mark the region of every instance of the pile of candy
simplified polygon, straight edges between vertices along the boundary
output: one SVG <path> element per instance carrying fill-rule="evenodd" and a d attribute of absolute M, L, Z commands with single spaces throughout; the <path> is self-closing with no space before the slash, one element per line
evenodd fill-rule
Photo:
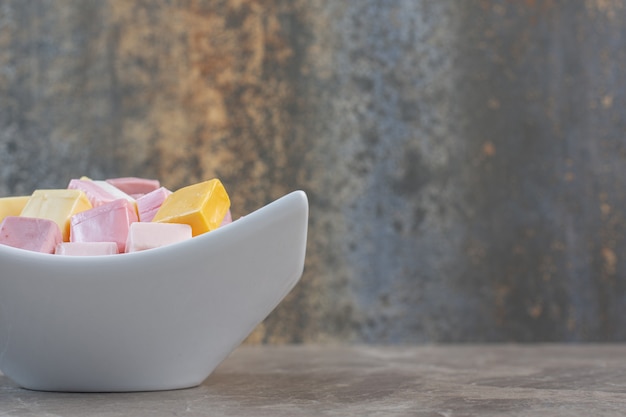
<path fill-rule="evenodd" d="M 230 199 L 222 183 L 217 178 L 181 188 L 173 192 L 161 186 L 158 180 L 130 177 L 108 179 L 101 181 L 84 178 L 72 179 L 66 189 L 38 189 L 29 196 L 0 198 L 0 244 L 38 252 L 65 255 L 103 255 L 134 252 L 162 246 L 181 241 L 208 232 L 231 222 Z"/>

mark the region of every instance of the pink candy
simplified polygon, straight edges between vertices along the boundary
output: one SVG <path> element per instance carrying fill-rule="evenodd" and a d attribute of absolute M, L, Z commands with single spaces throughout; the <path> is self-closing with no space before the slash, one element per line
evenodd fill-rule
<path fill-rule="evenodd" d="M 70 242 L 116 242 L 118 247 L 119 252 L 124 252 L 130 224 L 138 221 L 137 215 L 133 206 L 126 199 L 118 199 L 86 211 L 81 212 L 71 217 L 70 222 Z"/>
<path fill-rule="evenodd" d="M 139 219 L 140 222 L 151 222 L 156 213 L 161 206 L 163 202 L 172 192 L 163 187 L 161 187 L 148 193 L 137 199 L 137 207 Z"/>
<path fill-rule="evenodd" d="M 46 219 L 14 216 L 7 216 L 0 224 L 0 244 L 6 245 L 27 250 L 46 253 L 53 253 L 57 244 L 63 241 L 61 231 L 59 227 L 54 221 Z"/>
<path fill-rule="evenodd" d="M 54 221 L 42 218 L 15 216 L 5 217 L 0 224 L 0 244 L 11 246 L 32 251 L 61 255 L 84 256 L 96 256 L 141 251 L 171 244 L 192 238 L 192 227 L 185 223 L 152 222 L 155 215 L 173 192 L 162 186 L 158 180 L 129 177 L 114 178 L 105 180 L 83 179 L 71 179 L 67 188 L 81 191 L 87 198 L 93 208 L 78 212 L 69 217 L 69 236 L 64 237 L 58 225 Z M 233 221 L 229 210 L 220 225 L 227 225 Z"/>
<path fill-rule="evenodd" d="M 122 177 L 120 178 L 107 179 L 106 182 L 114 186 L 124 192 L 130 195 L 141 195 L 146 194 L 159 188 L 161 183 L 157 180 L 132 177 Z"/>
<path fill-rule="evenodd" d="M 76 179 L 72 179 L 69 184 L 67 188 L 70 189 L 77 189 L 83 191 L 86 195 L 88 199 L 93 207 L 97 207 L 101 205 L 115 200 L 117 198 L 94 182 L 95 181 L 88 180 Z"/>
<path fill-rule="evenodd" d="M 190 226 L 186 224 L 166 223 L 139 222 L 131 224 L 126 245 L 126 252 L 133 252 L 156 248 L 188 239 L 192 238 L 192 230 Z"/>
<path fill-rule="evenodd" d="M 119 252 L 117 243 L 113 242 L 62 242 L 57 245 L 54 253 L 58 255 L 87 256 L 105 255 L 118 254 Z"/>

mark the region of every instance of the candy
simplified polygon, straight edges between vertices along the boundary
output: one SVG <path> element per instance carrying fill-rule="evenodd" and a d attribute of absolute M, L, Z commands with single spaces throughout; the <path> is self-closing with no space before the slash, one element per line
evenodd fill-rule
<path fill-rule="evenodd" d="M 114 195 L 104 189 L 93 181 L 86 179 L 72 179 L 69 184 L 67 188 L 70 189 L 77 189 L 83 191 L 91 203 L 92 207 L 97 207 L 101 205 L 112 201 L 116 199 Z"/>
<path fill-rule="evenodd" d="M 70 238 L 70 242 L 116 242 L 119 252 L 124 252 L 130 224 L 138 221 L 137 215 L 135 209 L 130 202 L 124 199 L 118 199 L 104 205 L 76 214 L 70 218 L 70 227 L 71 231 Z"/>
<path fill-rule="evenodd" d="M 114 186 L 120 190 L 130 195 L 140 195 L 149 193 L 159 188 L 161 183 L 157 180 L 133 177 L 122 177 L 118 178 L 107 179 L 106 182 Z"/>
<path fill-rule="evenodd" d="M 0 224 L 0 244 L 6 245 L 31 251 L 47 253 L 53 253 L 57 244 L 62 242 L 62 234 L 60 229 L 55 221 L 47 219 L 15 216 L 7 216 Z"/>
<path fill-rule="evenodd" d="M 126 245 L 126 252 L 133 252 L 156 248 L 188 239 L 192 238 L 192 227 L 186 224 L 166 223 L 141 222 L 131 224 Z"/>
<path fill-rule="evenodd" d="M 126 193 L 109 183 L 105 181 L 96 180 L 92 182 L 99 186 L 105 191 L 109 193 L 116 199 L 124 199 L 131 203 L 136 210 L 136 200 L 132 197 Z"/>
<path fill-rule="evenodd" d="M 107 181 L 93 180 L 86 177 L 82 177 L 79 179 L 72 179 L 68 185 L 68 189 L 78 189 L 85 192 L 93 207 L 97 207 L 103 204 L 119 199 L 124 199 L 131 203 L 135 208 L 136 204 L 136 199 Z"/>
<path fill-rule="evenodd" d="M 52 220 L 58 225 L 62 233 L 63 241 L 69 241 L 69 219 L 73 215 L 92 208 L 92 206 L 84 192 L 79 190 L 57 189 L 52 189 L 48 190 L 35 190 L 27 202 L 20 216 L 27 217 L 42 218 Z"/>
<path fill-rule="evenodd" d="M 6 216 L 19 216 L 21 212 L 26 204 L 30 196 L 17 196 L 15 197 L 8 197 L 0 198 L 0 223 Z"/>
<path fill-rule="evenodd" d="M 119 254 L 118 245 L 116 242 L 60 242 L 56 247 L 54 253 L 58 255 L 87 256 Z"/>
<path fill-rule="evenodd" d="M 161 186 L 158 181 L 133 177 L 112 178 L 104 181 L 82 177 L 69 181 L 68 189 L 38 189 L 30 196 L 0 198 L 0 222 L 7 219 L 6 232 L 0 243 L 25 249 L 61 255 L 88 256 L 140 251 L 162 246 L 192 238 L 232 222 L 229 197 L 220 180 L 214 179 L 191 185 L 173 192 Z"/>
<path fill-rule="evenodd" d="M 207 181 L 188 186 L 175 191 L 165 200 L 153 219 L 152 222 L 178 223 L 190 224 L 193 236 L 195 236 L 215 229 L 219 227 L 228 211 L 230 206 L 230 202 L 229 197 L 221 182 L 217 178 Z"/>
<path fill-rule="evenodd" d="M 161 186 L 160 188 L 148 193 L 137 199 L 137 209 L 140 222 L 150 222 L 152 220 L 164 201 L 173 192 Z"/>

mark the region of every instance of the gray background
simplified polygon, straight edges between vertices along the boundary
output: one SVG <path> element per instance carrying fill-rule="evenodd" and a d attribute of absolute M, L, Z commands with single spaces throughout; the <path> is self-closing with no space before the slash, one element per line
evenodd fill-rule
<path fill-rule="evenodd" d="M 291 294 L 249 338 L 248 343 L 329 342 L 412 343 L 502 341 L 626 341 L 625 221 L 626 143 L 626 4 L 620 0 L 471 0 L 309 0 L 135 1 L 11 1 L 0 2 L 0 196 L 29 194 L 36 188 L 64 188 L 71 178 L 86 175 L 95 178 L 132 175 L 158 178 L 171 189 L 218 176 L 232 196 L 234 217 L 243 215 L 290 191 L 305 189 L 311 204 L 308 252 L 304 277 Z"/>

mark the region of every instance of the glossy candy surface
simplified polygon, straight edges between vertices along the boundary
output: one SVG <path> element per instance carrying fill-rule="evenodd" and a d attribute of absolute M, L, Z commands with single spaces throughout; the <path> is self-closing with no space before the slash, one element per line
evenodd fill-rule
<path fill-rule="evenodd" d="M 207 181 L 184 187 L 175 191 L 165 200 L 153 219 L 154 222 L 178 223 L 189 224 L 192 228 L 193 237 L 218 228 L 222 222 L 230 207 L 230 199 L 222 183 L 217 178 Z"/>
<path fill-rule="evenodd" d="M 76 189 L 42 189 L 40 190 L 35 190 L 27 202 L 19 216 L 49 219 L 55 222 L 61 230 L 62 236 L 64 241 L 69 241 L 69 221 L 70 217 L 80 212 L 93 208 L 84 192 Z"/>
<path fill-rule="evenodd" d="M 118 244 L 115 242 L 62 242 L 57 245 L 55 249 L 55 254 L 58 255 L 85 256 L 90 256 L 111 255 L 119 253 Z"/>
<path fill-rule="evenodd" d="M 151 249 L 183 241 L 192 238 L 192 233 L 191 228 L 188 224 L 165 223 L 143 222 L 137 222 L 130 225 L 126 247 L 127 253 Z"/>
<path fill-rule="evenodd" d="M 146 194 L 159 188 L 160 184 L 159 180 L 134 177 L 121 177 L 117 178 L 107 179 L 106 182 L 114 186 L 129 195 L 135 195 Z"/>
<path fill-rule="evenodd" d="M 137 199 L 137 209 L 140 222 L 151 222 L 156 213 L 160 208 L 162 204 L 165 200 L 172 192 L 164 187 L 161 187 L 142 196 Z"/>
<path fill-rule="evenodd" d="M 116 242 L 120 253 L 125 252 L 125 247 L 130 225 L 138 220 L 134 205 L 125 199 L 118 199 L 72 216 L 70 223 L 70 242 Z"/>
<path fill-rule="evenodd" d="M 13 216 L 7 216 L 0 224 L 0 244 L 31 251 L 46 253 L 53 253 L 57 244 L 62 242 L 61 230 L 54 221 L 47 219 Z"/>
<path fill-rule="evenodd" d="M 0 221 L 2 221 L 5 217 L 10 216 L 19 216 L 27 202 L 30 196 L 17 196 L 13 197 L 6 197 L 0 198 Z"/>

